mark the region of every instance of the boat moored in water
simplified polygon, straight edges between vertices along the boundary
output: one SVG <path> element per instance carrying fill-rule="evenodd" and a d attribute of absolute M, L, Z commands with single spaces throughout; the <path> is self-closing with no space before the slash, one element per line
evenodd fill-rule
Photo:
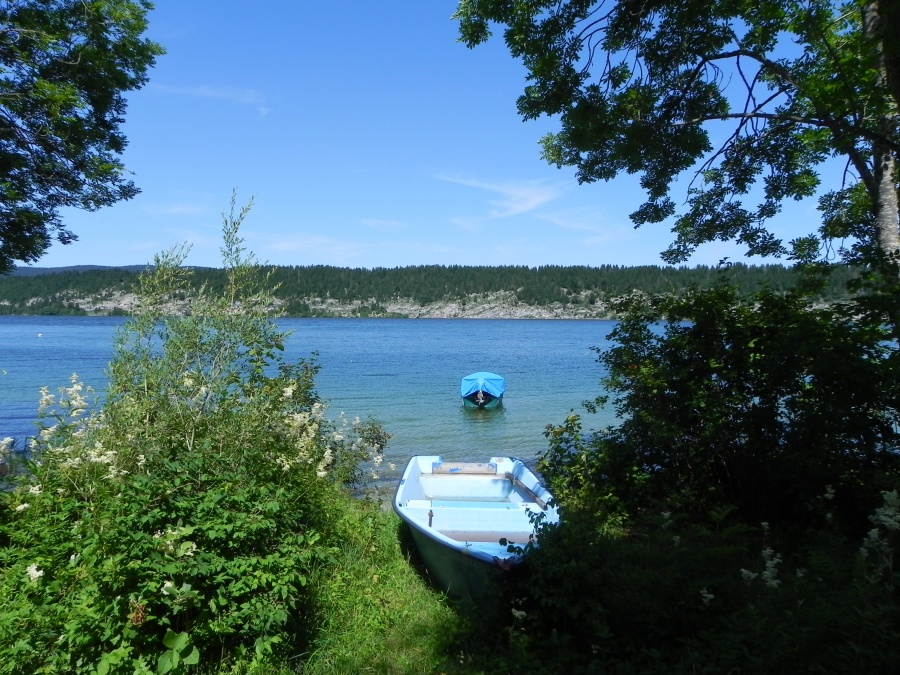
<path fill-rule="evenodd" d="M 505 391 L 505 381 L 503 377 L 491 372 L 481 371 L 462 377 L 460 391 L 464 407 L 470 408 L 483 408 L 490 409 L 499 407 L 502 403 L 503 395 Z"/>

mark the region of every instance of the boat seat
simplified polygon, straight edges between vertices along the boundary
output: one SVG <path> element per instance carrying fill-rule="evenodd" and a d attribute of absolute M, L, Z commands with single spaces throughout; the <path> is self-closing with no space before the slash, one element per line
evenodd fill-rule
<path fill-rule="evenodd" d="M 521 508 L 507 509 L 487 508 L 445 509 L 433 508 L 432 527 L 442 532 L 450 531 L 471 532 L 513 532 L 532 531 L 532 526 L 526 510 Z"/>
<path fill-rule="evenodd" d="M 442 509 L 442 508 L 455 509 L 488 509 L 513 510 L 517 511 L 521 510 L 520 504 L 511 502 L 507 500 L 497 501 L 479 501 L 457 500 L 436 500 L 431 501 L 433 508 Z"/>
<path fill-rule="evenodd" d="M 508 500 L 513 492 L 513 483 L 504 477 L 493 474 L 470 474 L 462 477 L 449 474 L 432 474 L 420 476 L 420 480 L 423 496 L 439 500 L 458 500 L 499 501 Z"/>
<path fill-rule="evenodd" d="M 489 462 L 435 462 L 432 468 L 433 475 L 438 474 L 456 474 L 497 475 L 497 464 Z"/>
<path fill-rule="evenodd" d="M 509 532 L 448 530 L 442 529 L 440 532 L 446 536 L 457 541 L 466 542 L 474 542 L 499 544 L 499 541 L 504 538 L 518 546 L 523 546 L 528 543 L 532 531 L 524 532 Z"/>

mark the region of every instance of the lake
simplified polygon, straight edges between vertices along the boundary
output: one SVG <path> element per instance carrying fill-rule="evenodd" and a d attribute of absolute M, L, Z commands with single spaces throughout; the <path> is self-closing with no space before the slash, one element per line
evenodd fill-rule
<path fill-rule="evenodd" d="M 599 394 L 602 370 L 591 347 L 608 345 L 606 337 L 616 322 L 591 320 L 377 319 L 280 319 L 279 327 L 293 331 L 285 346 L 285 357 L 292 361 L 318 352 L 317 391 L 328 403 L 331 419 L 342 411 L 350 418 L 375 418 L 393 435 L 386 451 L 386 463 L 395 463 L 398 473 L 413 454 L 440 454 L 451 460 L 474 460 L 508 454 L 531 461 L 547 448 L 543 432 L 547 424 L 560 424 L 571 410 Z M 111 355 L 115 331 L 125 320 L 117 317 L 60 317 L 0 316 L 0 438 L 11 436 L 20 440 L 34 434 L 39 387 L 47 385 L 54 394 L 75 371 L 83 382 L 102 392 L 106 382 L 105 370 Z M 507 387 L 503 407 L 495 411 L 464 409 L 461 404 L 459 386 L 462 376 L 484 369 L 504 375 Z M 595 428 L 615 423 L 609 413 L 600 413 L 586 421 L 586 427 Z"/>

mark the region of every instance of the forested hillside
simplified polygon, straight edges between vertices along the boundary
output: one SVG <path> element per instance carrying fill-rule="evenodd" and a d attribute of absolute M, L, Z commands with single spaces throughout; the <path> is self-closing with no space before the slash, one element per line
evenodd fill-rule
<path fill-rule="evenodd" d="M 419 266 L 369 269 L 322 266 L 275 267 L 271 281 L 278 286 L 275 292 L 288 316 L 399 316 L 420 315 L 414 308 L 425 308 L 441 303 L 454 303 L 456 312 L 488 303 L 529 308 L 556 308 L 557 314 L 568 315 L 577 308 L 580 316 L 603 316 L 606 301 L 636 291 L 679 294 L 688 288 L 708 288 L 724 277 L 733 281 L 745 295 L 765 287 L 780 293 L 797 282 L 794 270 L 778 265 L 752 266 L 737 264 L 725 268 L 640 266 L 628 267 L 609 265 L 598 267 L 526 266 L 478 267 L 452 266 Z M 35 270 L 0 278 L 0 314 L 114 314 L 127 312 L 139 271 L 139 267 L 66 270 L 36 274 Z M 196 267 L 194 274 L 196 284 L 219 290 L 226 281 L 222 270 Z M 844 297 L 846 282 L 851 273 L 847 268 L 836 268 L 822 300 Z"/>

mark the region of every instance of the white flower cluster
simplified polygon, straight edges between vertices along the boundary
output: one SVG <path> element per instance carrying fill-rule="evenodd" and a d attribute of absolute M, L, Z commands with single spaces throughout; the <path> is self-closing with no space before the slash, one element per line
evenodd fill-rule
<path fill-rule="evenodd" d="M 39 391 L 40 395 L 38 411 L 39 414 L 47 414 L 55 404 L 55 396 L 49 392 L 49 388 L 46 386 L 42 386 Z"/>
<path fill-rule="evenodd" d="M 0 467 L 4 467 L 9 460 L 12 453 L 12 449 L 14 441 L 13 437 L 6 437 L 1 439 L 0 440 Z M 1 472 L 0 475 L 4 475 Z"/>
<path fill-rule="evenodd" d="M 33 564 L 28 566 L 26 570 L 26 574 L 31 582 L 34 583 L 44 575 L 44 571 L 38 568 L 37 564 Z"/>
<path fill-rule="evenodd" d="M 370 476 L 373 481 L 377 481 L 379 478 L 379 468 L 383 462 L 384 458 L 381 453 L 377 453 L 371 448 L 363 448 L 366 452 L 372 465 L 372 469 L 370 473 Z M 358 422 L 358 417 L 356 421 Z"/>
<path fill-rule="evenodd" d="M 59 398 L 52 395 L 46 387 L 42 387 L 39 410 L 42 417 L 52 418 L 56 422 L 44 426 L 36 438 L 31 439 L 31 449 L 45 461 L 51 461 L 64 471 L 79 471 L 81 476 L 94 476 L 107 480 L 117 480 L 130 472 L 123 466 L 116 450 L 105 448 L 100 440 L 88 440 L 105 424 L 102 411 L 89 415 L 85 394 L 94 391 L 89 387 L 85 387 L 74 373 L 70 379 L 70 386 L 59 389 Z M 138 466 L 143 466 L 140 460 Z"/>
<path fill-rule="evenodd" d="M 318 477 L 323 478 L 327 476 L 330 467 L 333 461 L 333 452 L 331 447 L 327 447 L 324 452 L 322 457 L 317 466 L 316 473 Z"/>
<path fill-rule="evenodd" d="M 740 572 L 743 580 L 748 583 L 760 577 L 767 587 L 772 588 L 776 588 L 781 585 L 781 581 L 777 578 L 778 570 L 778 566 L 782 561 L 780 554 L 775 553 L 769 546 L 762 550 L 762 555 L 764 562 L 764 570 L 760 573 L 756 573 L 746 569 L 741 569 Z"/>
<path fill-rule="evenodd" d="M 276 463 L 285 471 L 302 464 L 312 464 L 316 459 L 320 430 L 325 422 L 324 416 L 325 406 L 319 402 L 315 402 L 310 411 L 292 412 L 285 416 L 283 428 L 288 436 L 292 438 L 295 451 L 291 456 L 281 454 L 275 458 Z M 293 387 L 286 387 L 285 392 L 285 399 L 289 398 L 288 389 L 293 396 Z"/>
<path fill-rule="evenodd" d="M 159 530 L 152 537 L 158 541 L 156 545 L 160 552 L 182 558 L 185 557 L 192 557 L 198 549 L 195 542 L 187 540 L 182 540 L 182 538 L 193 533 L 194 528 L 189 526 L 182 526 L 176 527 L 168 526 L 165 532 Z"/>
<path fill-rule="evenodd" d="M 379 480 L 379 468 L 383 462 L 384 457 L 380 449 L 369 446 L 363 440 L 359 431 L 363 424 L 358 416 L 353 421 L 354 441 L 352 447 L 354 451 L 365 455 L 367 459 L 372 465 L 370 476 L 373 481 Z M 396 468 L 393 464 L 388 464 L 392 472 Z"/>
<path fill-rule="evenodd" d="M 296 385 L 289 384 L 281 389 L 282 403 L 288 411 L 284 413 L 282 420 L 282 430 L 291 441 L 292 451 L 276 455 L 273 460 L 284 472 L 301 465 L 315 466 L 316 475 L 322 479 L 328 476 L 337 458 L 345 453 L 361 463 L 370 462 L 372 480 L 379 478 L 377 471 L 383 460 L 380 449 L 369 447 L 362 434 L 363 424 L 358 417 L 350 424 L 343 411 L 339 413 L 339 420 L 332 422 L 325 418 L 326 406 L 320 402 L 315 402 L 308 411 L 289 410 L 295 402 Z"/>
<path fill-rule="evenodd" d="M 30 440 L 30 447 L 33 452 L 40 454 L 42 458 L 55 460 L 62 469 L 72 469 L 82 466 L 85 462 L 103 465 L 113 465 L 116 459 L 116 452 L 104 450 L 99 442 L 87 450 L 81 447 L 81 441 L 87 437 L 90 431 L 102 425 L 102 414 L 87 415 L 88 404 L 84 394 L 94 392 L 90 387 L 85 387 L 78 379 L 77 374 L 73 374 L 70 379 L 70 386 L 59 388 L 59 399 L 49 393 L 48 387 L 41 387 L 40 395 L 39 413 L 41 417 L 54 419 L 54 423 L 44 425 L 36 438 Z M 121 470 L 110 471 L 110 478 L 122 475 Z M 63 445 L 61 441 L 64 437 L 72 445 Z"/>
<path fill-rule="evenodd" d="M 748 584 L 759 577 L 768 588 L 777 588 L 781 585 L 781 581 L 777 578 L 778 572 L 778 566 L 782 561 L 780 554 L 778 554 L 770 547 L 767 544 L 762 551 L 762 555 L 764 563 L 764 569 L 758 573 L 745 569 L 740 570 L 741 577 Z M 768 522 L 761 522 L 760 525 L 763 535 L 763 542 L 768 541 L 770 530 L 770 526 Z"/>
<path fill-rule="evenodd" d="M 59 424 L 54 424 L 49 426 L 48 426 L 41 429 L 38 436 L 41 442 L 48 443 L 52 438 L 59 428 Z"/>
<path fill-rule="evenodd" d="M 75 372 L 70 377 L 70 386 L 59 388 L 59 399 L 49 392 L 49 388 L 45 386 L 40 388 L 40 395 L 38 412 L 41 417 L 49 415 L 61 418 L 68 417 L 71 421 L 80 418 L 87 412 L 89 406 L 85 394 L 93 394 L 93 388 L 84 386 Z M 61 413 L 56 413 L 52 410 L 57 405 Z"/>
<path fill-rule="evenodd" d="M 101 441 L 96 441 L 93 446 L 87 451 L 86 460 L 94 463 L 112 465 L 115 461 L 117 453 L 115 450 L 108 450 L 104 448 Z"/>
<path fill-rule="evenodd" d="M 884 502 L 883 506 L 877 508 L 869 520 L 876 526 L 867 533 L 860 550 L 860 554 L 866 561 L 866 565 L 870 572 L 869 580 L 873 582 L 878 582 L 882 580 L 890 580 L 893 575 L 894 545 L 897 539 L 896 535 L 900 529 L 900 496 L 896 490 L 882 493 Z"/>
<path fill-rule="evenodd" d="M 900 531 L 900 496 L 897 491 L 892 491 L 888 492 L 883 492 L 884 505 L 876 509 L 870 519 L 876 526 L 892 532 Z"/>
<path fill-rule="evenodd" d="M 764 582 L 769 588 L 776 588 L 782 583 L 777 578 L 777 567 L 781 562 L 781 558 L 780 554 L 776 554 L 771 548 L 767 547 L 762 552 L 763 557 L 765 564 L 765 568 L 761 575 Z"/>
<path fill-rule="evenodd" d="M 130 472 L 118 464 L 118 451 L 106 449 L 101 441 L 95 441 L 91 446 L 85 447 L 79 443 L 69 445 L 51 446 L 45 451 L 45 455 L 56 461 L 61 469 L 67 470 L 100 468 L 104 473 L 102 477 L 107 480 L 113 480 L 126 475 Z"/>

